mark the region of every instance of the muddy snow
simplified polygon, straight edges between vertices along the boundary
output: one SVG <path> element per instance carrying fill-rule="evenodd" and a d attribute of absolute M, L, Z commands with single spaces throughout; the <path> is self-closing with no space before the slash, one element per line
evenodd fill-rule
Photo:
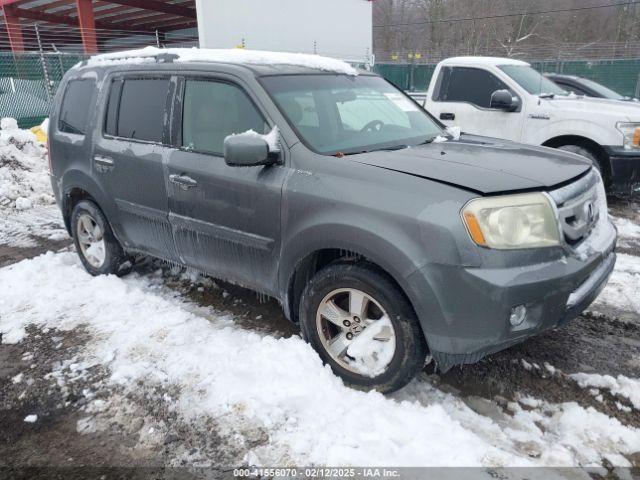
<path fill-rule="evenodd" d="M 51 195 L 43 146 L 7 121 L 0 132 L 0 265 L 0 398 L 0 466 L 50 465 L 101 465 L 206 466 L 216 468 L 244 465 L 280 466 L 309 465 L 478 466 L 488 468 L 509 466 L 594 467 L 602 475 L 615 475 L 615 467 L 640 467 L 640 263 L 638 203 L 613 201 L 612 210 L 620 234 L 618 263 L 607 287 L 588 312 L 565 327 L 551 331 L 473 365 L 454 369 L 442 377 L 426 369 L 405 389 L 388 396 L 348 389 L 300 338 L 295 327 L 285 322 L 275 301 L 261 302 L 246 290 L 151 260 L 142 261 L 129 277 L 91 277 L 83 269 L 72 248 Z M 576 477 L 576 471 L 557 470 L 558 476 Z"/>

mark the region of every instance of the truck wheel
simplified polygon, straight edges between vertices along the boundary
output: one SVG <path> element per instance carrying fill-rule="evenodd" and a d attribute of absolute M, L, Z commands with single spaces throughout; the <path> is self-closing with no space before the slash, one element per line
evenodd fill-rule
<path fill-rule="evenodd" d="M 583 156 L 591 160 L 593 164 L 598 171 L 601 175 L 606 186 L 607 182 L 607 172 L 600 163 L 599 159 L 589 150 L 581 146 L 577 145 L 563 145 L 556 148 Z"/>
<path fill-rule="evenodd" d="M 71 217 L 71 224 L 75 247 L 83 265 L 90 274 L 95 276 L 105 274 L 115 274 L 119 276 L 125 275 L 131 271 L 133 263 L 130 258 L 124 251 L 114 235 L 104 215 L 98 206 L 93 201 L 82 200 L 74 207 Z"/>
<path fill-rule="evenodd" d="M 374 389 L 384 393 L 392 392 L 406 385 L 424 365 L 427 349 L 423 333 L 411 306 L 403 294 L 391 281 L 368 264 L 355 264 L 335 263 L 319 271 L 309 282 L 302 295 L 300 307 L 300 321 L 303 336 L 319 354 L 323 361 L 350 386 L 364 390 Z"/>

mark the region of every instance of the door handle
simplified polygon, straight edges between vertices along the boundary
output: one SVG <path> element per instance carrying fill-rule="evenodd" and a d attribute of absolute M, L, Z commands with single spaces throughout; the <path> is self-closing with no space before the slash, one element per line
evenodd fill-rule
<path fill-rule="evenodd" d="M 110 157 L 106 156 L 99 155 L 95 155 L 93 159 L 95 164 L 99 171 L 105 172 L 114 169 L 114 159 Z"/>
<path fill-rule="evenodd" d="M 441 113 L 439 118 L 442 120 L 455 120 L 455 114 L 453 113 Z"/>
<path fill-rule="evenodd" d="M 197 186 L 197 181 L 185 175 L 171 174 L 168 179 L 173 183 L 178 184 L 182 189 L 186 190 Z"/>

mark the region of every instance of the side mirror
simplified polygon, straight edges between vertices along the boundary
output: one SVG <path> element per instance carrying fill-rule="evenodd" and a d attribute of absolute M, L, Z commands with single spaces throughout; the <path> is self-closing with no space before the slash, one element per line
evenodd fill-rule
<path fill-rule="evenodd" d="M 224 154 L 225 162 L 230 166 L 251 166 L 270 165 L 276 162 L 275 158 L 270 155 L 268 144 L 264 139 L 254 135 L 240 134 L 227 137 L 224 141 Z"/>
<path fill-rule="evenodd" d="M 520 105 L 519 100 L 515 97 L 507 90 L 498 90 L 492 93 L 490 103 L 490 108 L 502 110 L 512 112 L 518 109 Z"/>

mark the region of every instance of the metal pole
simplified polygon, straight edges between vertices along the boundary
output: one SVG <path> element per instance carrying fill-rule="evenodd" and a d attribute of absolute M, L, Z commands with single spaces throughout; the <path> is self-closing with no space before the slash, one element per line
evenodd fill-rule
<path fill-rule="evenodd" d="M 160 42 L 159 33 L 157 29 L 155 31 L 156 45 L 159 49 L 160 47 Z"/>
<path fill-rule="evenodd" d="M 51 100 L 53 95 L 52 95 L 50 79 L 45 59 L 41 41 L 38 24 L 35 24 L 35 29 L 38 47 L 40 60 L 43 72 L 45 82 L 45 86 L 46 90 L 49 100 Z"/>

